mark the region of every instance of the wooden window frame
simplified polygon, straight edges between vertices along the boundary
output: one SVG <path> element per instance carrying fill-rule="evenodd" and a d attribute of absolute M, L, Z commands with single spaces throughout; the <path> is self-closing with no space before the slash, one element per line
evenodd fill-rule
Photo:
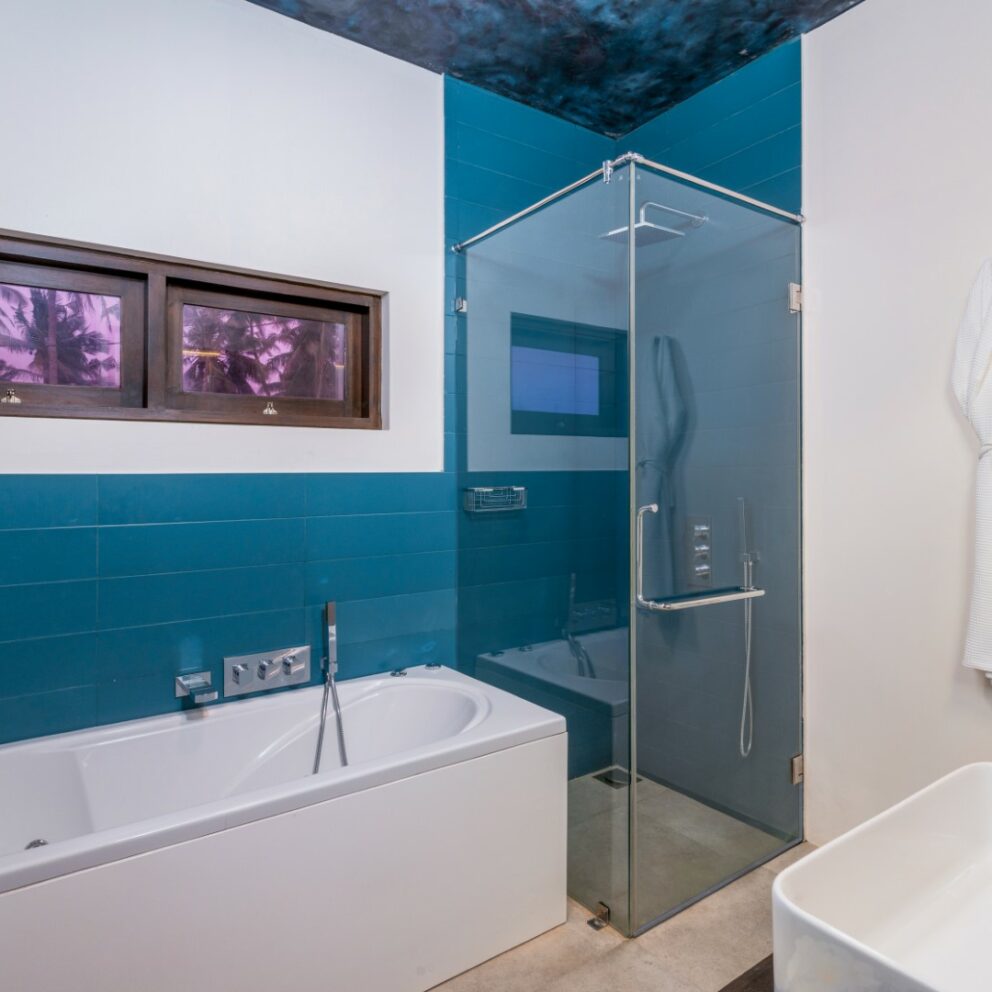
<path fill-rule="evenodd" d="M 106 407 L 117 410 L 141 408 L 144 394 L 144 336 L 140 333 L 145 313 L 144 288 L 140 280 L 123 276 L 0 260 L 0 283 L 116 297 L 120 299 L 120 388 L 75 385 L 22 382 L 2 383 L 3 390 L 13 389 L 21 402 L 8 412 L 18 413 L 25 405 L 51 416 L 64 415 L 67 410 L 77 408 L 96 410 Z M 136 329 L 138 333 L 124 334 L 124 326 Z"/>
<path fill-rule="evenodd" d="M 121 389 L 20 383 L 0 384 L 0 393 L 12 387 L 21 403 L 0 403 L 0 416 L 29 416 L 359 429 L 382 429 L 382 334 L 383 292 L 151 254 L 0 230 L 0 281 L 36 286 L 38 278 L 46 278 L 48 286 L 122 297 L 121 331 Z M 181 301 L 227 301 L 239 310 L 250 304 L 256 311 L 318 319 L 329 312 L 349 314 L 347 340 L 349 359 L 344 401 L 183 393 L 174 358 L 177 344 L 181 347 Z M 3 277 L 5 272 L 32 270 L 36 281 Z M 278 412 L 273 416 L 262 413 L 270 398 Z"/>

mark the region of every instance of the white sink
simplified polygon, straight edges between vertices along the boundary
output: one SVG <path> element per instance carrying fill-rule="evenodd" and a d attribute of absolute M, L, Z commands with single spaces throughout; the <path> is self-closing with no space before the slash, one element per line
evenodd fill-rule
<path fill-rule="evenodd" d="M 813 853 L 778 875 L 773 892 L 775 992 L 989 992 L 992 988 L 992 763 L 977 763 L 963 767 Z"/>

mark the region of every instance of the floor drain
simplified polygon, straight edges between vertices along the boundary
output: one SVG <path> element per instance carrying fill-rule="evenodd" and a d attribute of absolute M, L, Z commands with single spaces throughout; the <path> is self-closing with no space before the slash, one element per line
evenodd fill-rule
<path fill-rule="evenodd" d="M 25 846 L 25 850 L 33 849 L 45 846 L 49 843 L 43 839 L 34 839 Z"/>
<path fill-rule="evenodd" d="M 605 784 L 615 789 L 627 788 L 630 784 L 630 777 L 629 772 L 621 768 L 611 768 L 592 777 L 596 780 Z M 640 777 L 636 780 L 640 782 L 644 780 Z"/>

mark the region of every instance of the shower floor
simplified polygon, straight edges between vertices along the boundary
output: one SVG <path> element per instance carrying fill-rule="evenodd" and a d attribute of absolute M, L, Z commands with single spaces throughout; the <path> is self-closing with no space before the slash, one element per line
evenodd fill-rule
<path fill-rule="evenodd" d="M 637 865 L 639 923 L 653 920 L 700 896 L 750 866 L 771 857 L 786 845 L 780 838 L 641 776 L 638 780 Z M 624 928 L 620 914 L 625 912 L 628 872 L 627 790 L 603 780 L 601 771 L 569 781 L 568 895 L 591 910 L 601 901 L 610 906 L 614 923 Z"/>

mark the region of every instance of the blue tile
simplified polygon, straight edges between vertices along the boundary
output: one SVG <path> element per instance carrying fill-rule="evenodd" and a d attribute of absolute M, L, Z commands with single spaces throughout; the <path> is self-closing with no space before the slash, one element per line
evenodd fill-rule
<path fill-rule="evenodd" d="M 97 477 L 90 475 L 3 475 L 0 479 L 0 529 L 21 528 L 38 528 L 91 525 L 97 523 Z"/>
<path fill-rule="evenodd" d="M 742 189 L 789 170 L 801 161 L 801 130 L 797 125 L 750 146 L 718 162 L 706 170 L 706 179 L 734 189 Z"/>
<path fill-rule="evenodd" d="M 100 574 L 107 577 L 226 568 L 296 562 L 304 560 L 305 522 L 303 518 L 288 518 L 215 523 L 169 524 L 104 527 L 99 530 Z"/>
<path fill-rule="evenodd" d="M 79 634 L 9 642 L 3 645 L 3 678 L 0 684 L 0 696 L 21 696 L 95 683 L 97 676 L 96 633 Z"/>
<path fill-rule="evenodd" d="M 310 517 L 307 522 L 307 558 L 314 560 L 450 550 L 456 545 L 456 514 L 452 511 L 432 513 L 418 513 L 355 515 L 328 517 Z M 452 488 L 453 482 L 449 475 L 447 485 Z"/>
<path fill-rule="evenodd" d="M 99 479 L 99 520 L 103 525 L 177 522 L 261 519 L 302 516 L 304 511 L 304 475 L 276 474 L 103 475 Z"/>
<path fill-rule="evenodd" d="M 455 505 L 455 491 L 451 477 L 439 472 L 424 473 L 308 474 L 305 478 L 307 515 L 311 517 L 353 514 L 398 513 L 452 510 Z"/>
<path fill-rule="evenodd" d="M 454 629 L 457 597 L 454 588 L 434 591 L 343 602 L 337 612 L 339 642 L 344 645 L 417 634 L 426 631 Z M 311 606 L 307 608 L 311 643 L 320 643 L 322 639 L 322 607 Z"/>
<path fill-rule="evenodd" d="M 254 653 L 305 644 L 309 630 L 303 608 L 188 621 L 150 626 L 102 631 L 97 635 L 100 681 L 152 678 L 157 680 L 155 693 L 172 694 L 172 680 L 176 674 L 190 670 L 210 669 L 216 680 L 222 678 L 222 661 L 225 656 Z"/>
<path fill-rule="evenodd" d="M 164 574 L 102 580 L 100 584 L 99 626 L 102 630 L 208 617 L 290 609 L 303 603 L 303 570 L 301 565 L 291 564 L 213 571 Z"/>
<path fill-rule="evenodd" d="M 96 574 L 96 528 L 72 527 L 37 530 L 16 530 L 0 531 L 0 585 L 18 584 L 90 578 Z"/>
<path fill-rule="evenodd" d="M 694 95 L 627 135 L 620 143 L 654 158 L 673 144 L 700 128 L 700 124 L 710 124 L 723 119 L 800 80 L 801 74 L 801 45 L 796 41 L 783 45 L 745 67 Z"/>
<path fill-rule="evenodd" d="M 634 131 L 619 143 L 651 158 L 798 213 L 801 203 L 799 173 L 801 165 L 801 64 L 799 41 L 788 43 L 688 99 Z M 782 174 L 790 177 L 778 183 L 774 180 Z"/>
<path fill-rule="evenodd" d="M 360 677 L 427 664 L 439 664 L 455 668 L 456 660 L 456 631 L 452 629 L 423 631 L 394 637 L 342 645 L 339 656 L 339 672 L 342 679 Z"/>
<path fill-rule="evenodd" d="M 16 697 L 0 698 L 0 744 L 50 734 L 66 732 L 91 726 L 96 723 L 96 688 L 92 686 L 83 686 Z"/>
<path fill-rule="evenodd" d="M 453 589 L 457 583 L 455 551 L 438 552 L 368 558 L 348 558 L 335 560 L 310 562 L 306 567 L 306 600 L 308 604 L 363 599 L 439 589 Z"/>
<path fill-rule="evenodd" d="M 450 167 L 465 164 L 471 166 L 484 163 L 487 169 L 517 179 L 529 181 L 553 190 L 563 187 L 587 174 L 600 163 L 587 159 L 578 160 L 560 155 L 554 151 L 536 148 L 485 130 L 485 121 L 478 121 L 479 127 L 457 121 L 450 124 L 445 153 Z M 456 188 L 453 192 L 463 195 L 463 190 Z"/>
<path fill-rule="evenodd" d="M 0 587 L 0 641 L 40 638 L 93 630 L 96 626 L 97 581 L 77 581 Z"/>
<path fill-rule="evenodd" d="M 793 212 L 801 212 L 802 206 L 802 186 L 801 169 L 797 167 L 749 187 L 744 187 L 741 191 L 752 197 Z"/>
<path fill-rule="evenodd" d="M 596 161 L 606 157 L 613 144 L 611 140 L 584 128 L 456 79 L 445 76 L 445 116 L 452 120 L 483 126 L 492 132 L 538 148 L 555 150 L 561 155 L 583 161 Z"/>
<path fill-rule="evenodd" d="M 152 717 L 183 710 L 190 704 L 174 695 L 174 677 L 145 676 L 136 678 L 117 679 L 101 682 L 96 688 L 96 708 L 95 723 L 104 725 Z"/>

